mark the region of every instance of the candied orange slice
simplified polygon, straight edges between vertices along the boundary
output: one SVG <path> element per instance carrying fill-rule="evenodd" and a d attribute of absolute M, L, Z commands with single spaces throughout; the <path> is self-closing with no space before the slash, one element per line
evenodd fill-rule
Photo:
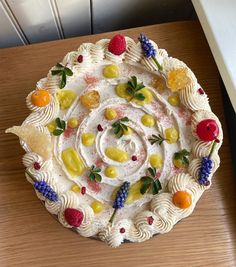
<path fill-rule="evenodd" d="M 80 101 L 83 106 L 90 109 L 97 108 L 99 106 L 100 102 L 100 96 L 98 91 L 94 90 L 91 91 L 80 96 Z"/>
<path fill-rule="evenodd" d="M 52 148 L 51 137 L 45 133 L 41 132 L 33 125 L 29 124 L 24 124 L 26 125 L 18 126 L 14 126 L 6 130 L 6 133 L 12 133 L 16 135 L 24 141 L 29 146 L 31 150 L 41 156 L 46 160 L 50 159 L 52 156 Z"/>
<path fill-rule="evenodd" d="M 172 92 L 175 92 L 180 90 L 191 84 L 191 80 L 189 76 L 188 75 L 188 69 L 186 68 L 177 68 L 179 69 L 174 69 L 169 71 L 167 77 L 167 85 L 169 89 L 171 89 Z"/>

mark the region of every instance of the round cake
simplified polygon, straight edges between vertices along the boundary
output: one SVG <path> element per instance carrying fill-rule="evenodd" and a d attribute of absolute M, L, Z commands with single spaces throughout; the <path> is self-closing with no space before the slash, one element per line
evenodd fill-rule
<path fill-rule="evenodd" d="M 219 166 L 220 162 L 218 151 L 222 143 L 223 135 L 220 122 L 217 117 L 211 110 L 207 95 L 201 87 L 194 74 L 184 62 L 169 56 L 166 50 L 158 48 L 157 44 L 143 34 L 137 38 L 137 42 L 128 37 L 119 34 L 110 39 L 103 39 L 94 44 L 85 42 L 75 51 L 69 52 L 61 62 L 52 67 L 47 76 L 38 82 L 35 89 L 26 97 L 26 104 L 31 112 L 21 125 L 12 127 L 6 131 L 18 135 L 23 148 L 26 152 L 23 158 L 27 180 L 32 184 L 38 197 L 44 204 L 47 210 L 56 217 L 63 226 L 72 229 L 82 236 L 99 239 L 114 247 L 119 246 L 123 241 L 142 242 L 149 239 L 155 235 L 169 232 L 177 222 L 191 214 L 197 202 L 205 190 L 210 188 L 213 175 Z"/>

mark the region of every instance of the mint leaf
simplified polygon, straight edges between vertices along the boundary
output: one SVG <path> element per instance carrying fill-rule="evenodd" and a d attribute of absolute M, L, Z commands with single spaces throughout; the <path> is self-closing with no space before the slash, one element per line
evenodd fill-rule
<path fill-rule="evenodd" d="M 96 182 L 101 182 L 102 180 L 102 178 L 100 174 L 96 173 L 94 173 L 95 178 Z"/>
<path fill-rule="evenodd" d="M 64 70 L 62 73 L 62 76 L 59 88 L 61 89 L 65 87 L 66 83 L 66 74 Z"/>
<path fill-rule="evenodd" d="M 56 75 L 60 74 L 61 72 L 62 74 L 62 70 L 52 70 L 51 73 L 53 76 Z"/>
<path fill-rule="evenodd" d="M 72 70 L 66 67 L 65 68 L 64 70 L 67 76 L 72 76 L 73 74 Z"/>
<path fill-rule="evenodd" d="M 53 135 L 57 136 L 61 135 L 64 131 L 60 129 L 56 129 L 53 131 Z"/>
<path fill-rule="evenodd" d="M 134 95 L 134 99 L 135 97 L 136 99 L 141 101 L 145 100 L 145 96 L 141 93 L 138 93 Z"/>
<path fill-rule="evenodd" d="M 156 169 L 154 168 L 149 167 L 148 170 L 148 171 L 153 178 L 155 178 L 156 174 Z"/>
<path fill-rule="evenodd" d="M 153 180 L 152 187 L 152 192 L 155 196 L 156 193 L 157 195 L 158 193 L 162 188 L 161 184 L 159 180 L 155 180 L 154 182 Z"/>
<path fill-rule="evenodd" d="M 120 119 L 122 122 L 128 122 L 129 121 L 128 117 L 124 117 Z"/>
<path fill-rule="evenodd" d="M 58 63 L 56 65 L 57 68 L 64 68 L 64 66 L 62 64 Z"/>

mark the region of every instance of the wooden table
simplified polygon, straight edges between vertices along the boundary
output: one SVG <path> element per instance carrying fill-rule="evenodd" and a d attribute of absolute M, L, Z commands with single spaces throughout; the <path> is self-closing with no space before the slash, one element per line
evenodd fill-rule
<path fill-rule="evenodd" d="M 49 68 L 62 59 L 67 52 L 76 49 L 82 42 L 94 42 L 102 38 L 111 37 L 115 33 L 107 33 L 21 47 L 0 50 L 0 97 L 1 101 L 0 110 L 1 123 L 0 168 L 0 266 L 29 266 L 33 267 L 56 266 L 140 266 L 144 267 L 157 266 L 236 266 L 236 196 L 235 178 L 232 171 L 232 166 L 222 105 L 221 92 L 219 85 L 219 75 L 203 33 L 199 24 L 195 22 L 178 22 L 126 30 L 121 32 L 135 39 L 141 31 L 158 43 L 159 46 L 167 49 L 169 54 L 185 61 L 195 73 L 202 86 L 209 95 L 212 109 L 219 117 L 223 124 L 225 139 L 220 152 L 221 160 L 221 166 L 214 178 L 213 186 L 204 195 L 199 202 L 192 216 L 177 224 L 170 233 L 158 236 L 148 241 L 138 244 L 127 243 L 116 249 L 111 248 L 101 242 L 81 237 L 63 227 L 55 220 L 48 213 L 37 198 L 31 186 L 24 177 L 24 168 L 21 162 L 23 152 L 16 137 L 4 134 L 4 129 L 13 125 L 20 125 L 29 112 L 26 107 L 25 102 L 26 95 L 35 88 L 35 83 L 47 74 Z"/>

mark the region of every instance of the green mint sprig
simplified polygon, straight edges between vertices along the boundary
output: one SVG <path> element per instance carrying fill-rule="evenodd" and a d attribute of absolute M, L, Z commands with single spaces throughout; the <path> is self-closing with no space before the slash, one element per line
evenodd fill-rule
<path fill-rule="evenodd" d="M 101 172 L 101 169 L 96 167 L 95 165 L 94 166 L 93 164 L 89 170 L 89 179 L 92 181 L 100 182 L 102 181 L 102 177 L 99 173 Z"/>
<path fill-rule="evenodd" d="M 57 63 L 56 66 L 57 69 L 56 70 L 52 70 L 51 73 L 54 77 L 54 75 L 58 75 L 61 76 L 61 79 L 59 87 L 61 89 L 65 87 L 67 79 L 67 76 L 72 76 L 73 74 L 72 70 L 67 67 L 62 65 L 63 64 Z"/>
<path fill-rule="evenodd" d="M 144 94 L 140 93 L 139 91 L 145 87 L 143 83 L 142 82 L 140 83 L 137 82 L 137 78 L 136 76 L 132 76 L 130 80 L 129 80 L 127 84 L 128 84 L 128 88 L 127 86 L 126 91 L 131 97 L 130 101 L 134 98 L 138 100 L 143 101 L 145 98 Z"/>
<path fill-rule="evenodd" d="M 53 135 L 58 136 L 60 135 L 65 131 L 66 125 L 65 121 L 60 119 L 61 118 L 56 118 L 55 122 L 57 127 L 56 128 L 53 132 Z"/>
<path fill-rule="evenodd" d="M 160 145 L 167 139 L 163 138 L 159 133 L 158 136 L 153 134 L 151 138 L 148 139 L 148 140 L 151 144 L 152 145 L 156 143 L 158 143 L 158 145 Z"/>
<path fill-rule="evenodd" d="M 128 129 L 127 125 L 126 125 L 122 122 L 127 122 L 129 121 L 128 117 L 124 117 L 116 121 L 112 124 L 113 131 L 115 135 L 119 138 L 120 138 L 124 135 L 124 131 L 127 131 Z"/>
<path fill-rule="evenodd" d="M 157 179 L 156 178 L 156 168 L 152 168 L 150 166 L 147 170 L 149 175 L 141 177 L 142 187 L 141 185 L 140 192 L 141 194 L 145 194 L 147 192 L 151 190 L 151 191 L 153 195 L 158 194 L 158 193 L 162 188 L 160 181 Z"/>
<path fill-rule="evenodd" d="M 189 161 L 188 157 L 190 153 L 185 149 L 181 150 L 177 152 L 175 152 L 173 158 L 176 160 L 180 160 L 183 166 L 187 166 L 189 165 Z"/>

